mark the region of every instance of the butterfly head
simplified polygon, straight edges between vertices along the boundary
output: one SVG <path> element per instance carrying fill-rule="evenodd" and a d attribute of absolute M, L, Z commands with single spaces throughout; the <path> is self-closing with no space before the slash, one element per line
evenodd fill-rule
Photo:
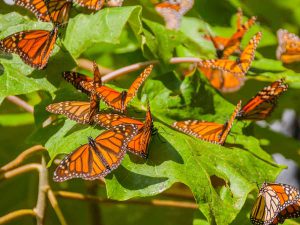
<path fill-rule="evenodd" d="M 94 139 L 90 136 L 88 138 L 88 143 L 91 147 L 95 148 L 96 147 L 96 143 Z"/>

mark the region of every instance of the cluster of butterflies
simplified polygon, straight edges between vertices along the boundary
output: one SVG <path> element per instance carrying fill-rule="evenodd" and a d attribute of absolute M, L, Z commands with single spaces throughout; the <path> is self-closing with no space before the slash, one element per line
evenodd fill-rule
<path fill-rule="evenodd" d="M 286 184 L 274 183 L 263 183 L 250 215 L 250 219 L 253 224 L 258 225 L 276 225 L 279 223 L 284 223 L 285 219 L 291 218 L 295 218 L 300 217 L 300 194 L 298 189 L 292 186 Z"/>
<path fill-rule="evenodd" d="M 124 0 L 15 0 L 16 5 L 24 7 L 32 12 L 40 21 L 47 22 L 52 22 L 55 27 L 51 30 L 31 30 L 18 32 L 10 35 L 0 41 L 0 50 L 9 53 L 17 53 L 25 63 L 36 69 L 41 69 L 45 68 L 51 55 L 57 39 L 59 28 L 67 23 L 69 18 L 69 13 L 72 6 L 73 2 L 81 6 L 94 10 L 100 10 L 104 5 L 111 6 L 121 6 Z"/>
<path fill-rule="evenodd" d="M 95 123 L 107 129 L 94 139 L 90 137 L 88 139 L 88 144 L 82 145 L 64 158 L 54 173 L 54 180 L 60 182 L 74 178 L 80 178 L 89 180 L 98 179 L 106 175 L 113 170 L 117 168 L 120 164 L 127 150 L 143 158 L 148 158 L 148 147 L 150 142 L 151 136 L 157 132 L 154 127 L 149 102 L 147 110 L 146 117 L 144 122 L 128 117 L 123 114 L 131 100 L 135 97 L 139 88 L 145 80 L 151 73 L 153 65 L 148 66 L 136 79 L 127 91 L 119 92 L 109 87 L 102 84 L 101 79 L 100 72 L 96 63 L 94 61 L 94 79 L 76 72 L 64 72 L 62 76 L 79 90 L 89 95 L 90 102 L 74 101 L 68 101 L 50 104 L 46 108 L 47 111 L 57 114 L 62 114 L 70 119 L 83 124 L 91 124 Z M 99 105 L 101 99 L 107 106 L 120 113 L 99 113 Z"/>

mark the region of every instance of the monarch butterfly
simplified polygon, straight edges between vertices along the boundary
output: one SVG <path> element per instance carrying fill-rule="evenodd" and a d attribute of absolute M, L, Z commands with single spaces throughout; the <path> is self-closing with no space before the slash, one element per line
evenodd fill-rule
<path fill-rule="evenodd" d="M 97 95 L 93 94 L 91 94 L 90 98 L 90 102 L 72 101 L 68 101 L 51 104 L 46 107 L 46 110 L 53 113 L 58 114 L 62 114 L 69 118 L 70 119 L 75 121 L 79 123 L 86 124 L 88 123 L 91 124 L 93 123 L 93 117 L 99 110 L 99 101 Z"/>
<path fill-rule="evenodd" d="M 91 180 L 98 179 L 104 177 L 113 170 L 117 168 L 120 164 L 123 158 L 126 151 L 126 147 L 129 141 L 136 135 L 137 131 L 137 127 L 133 125 L 120 125 L 115 127 L 110 130 L 105 131 L 98 136 L 94 140 L 92 137 L 88 137 L 88 144 L 83 145 L 78 148 L 64 158 L 56 169 L 54 173 L 53 181 L 60 182 L 70 179 L 75 178 L 81 178 L 87 180 Z"/>
<path fill-rule="evenodd" d="M 62 24 L 68 21 L 69 15 L 69 11 L 72 5 L 72 1 L 64 0 L 15 0 L 15 4 L 26 8 L 32 12 L 38 19 L 44 22 L 52 22 L 55 24 Z"/>
<path fill-rule="evenodd" d="M 297 202 L 288 206 L 278 214 L 278 215 L 273 222 L 273 225 L 277 220 L 280 223 L 284 223 L 285 219 L 292 218 L 296 218 L 300 217 L 300 200 L 297 201 Z"/>
<path fill-rule="evenodd" d="M 212 41 L 217 51 L 217 57 L 225 59 L 238 50 L 239 50 L 241 41 L 243 37 L 250 27 L 254 25 L 256 20 L 256 17 L 251 17 L 246 23 L 242 24 L 242 21 L 243 13 L 241 9 L 238 9 L 237 16 L 237 30 L 230 38 L 220 37 L 219 36 L 213 37 L 210 35 L 205 35 L 204 38 L 205 38 Z"/>
<path fill-rule="evenodd" d="M 105 2 L 105 0 L 74 0 L 72 1 L 83 7 L 87 7 L 89 9 L 95 10 L 99 10 L 104 6 Z"/>
<path fill-rule="evenodd" d="M 258 32 L 250 41 L 238 59 L 234 61 L 229 59 L 204 60 L 200 62 L 199 61 L 199 66 L 208 68 L 224 70 L 224 71 L 233 73 L 241 75 L 244 75 L 248 70 L 253 60 L 255 55 L 255 51 L 259 42 L 261 38 L 261 32 Z"/>
<path fill-rule="evenodd" d="M 123 2 L 123 0 L 107 0 L 106 5 L 109 7 L 118 7 L 122 6 Z"/>
<path fill-rule="evenodd" d="M 203 140 L 216 144 L 223 145 L 230 131 L 236 116 L 241 107 L 241 100 L 237 105 L 230 119 L 224 124 L 220 124 L 212 122 L 201 121 L 195 120 L 190 120 L 174 122 L 172 126 L 177 129 L 185 133 L 193 136 L 202 140 Z"/>
<path fill-rule="evenodd" d="M 180 25 L 181 17 L 188 11 L 193 7 L 194 1 L 195 0 L 184 0 L 176 2 L 177 1 L 174 1 L 168 0 L 161 3 L 155 5 L 155 8 L 159 15 L 163 17 L 165 21 L 167 29 L 178 29 Z"/>
<path fill-rule="evenodd" d="M 153 125 L 153 121 L 151 113 L 149 103 L 148 105 L 148 110 L 147 108 L 146 118 L 144 123 L 138 120 L 133 119 L 125 116 L 124 115 L 114 114 L 98 114 L 94 116 L 94 121 L 101 126 L 106 127 L 104 128 L 110 129 L 121 124 L 133 124 L 137 126 L 138 130 L 138 132 L 128 144 L 127 149 L 131 152 L 144 158 L 148 158 L 148 147 L 151 140 L 151 136 L 156 134 L 157 130 Z"/>
<path fill-rule="evenodd" d="M 239 89 L 240 89 L 240 87 L 244 85 L 245 78 L 242 76 L 236 75 L 236 74 L 220 70 L 202 67 L 198 65 L 198 69 L 206 76 L 212 86 L 222 92 L 233 92 Z"/>
<path fill-rule="evenodd" d="M 7 37 L 0 41 L 0 50 L 10 53 L 14 53 L 18 54 L 23 61 L 27 64 L 34 68 L 39 69 L 43 69 L 47 65 L 48 61 L 53 49 L 57 38 L 58 33 L 58 29 L 56 26 L 52 31 L 42 30 L 38 30 L 22 31 L 11 35 Z"/>
<path fill-rule="evenodd" d="M 278 59 L 285 63 L 291 63 L 295 62 L 300 61 L 300 38 L 296 35 L 292 33 L 290 33 L 286 30 L 280 28 L 277 32 L 278 41 L 279 43 L 277 48 L 276 55 L 277 59 Z"/>
<path fill-rule="evenodd" d="M 286 184 L 274 183 L 263 183 L 258 196 L 251 212 L 250 217 L 251 222 L 256 225 L 261 225 L 278 224 L 278 222 L 283 222 L 289 215 L 285 213 L 290 209 L 290 216 L 294 215 L 292 209 L 294 204 L 298 204 L 300 198 L 300 194 L 298 189 L 292 186 Z"/>
<path fill-rule="evenodd" d="M 113 108 L 115 110 L 120 112 L 124 112 L 126 110 L 127 106 L 129 103 L 135 96 L 139 88 L 145 80 L 150 74 L 153 68 L 153 65 L 149 65 L 132 84 L 128 90 L 129 91 L 125 91 L 119 92 L 113 89 L 103 85 L 100 86 L 95 88 L 91 86 L 92 85 L 86 83 L 82 83 L 83 88 L 90 92 L 96 93 L 99 97 L 102 100 L 109 106 Z"/>
<path fill-rule="evenodd" d="M 100 72 L 98 66 L 96 62 L 94 60 L 93 64 L 93 68 L 94 78 L 93 80 L 92 78 L 76 72 L 71 71 L 67 71 L 63 72 L 63 78 L 70 83 L 76 88 L 81 91 L 89 95 L 90 95 L 90 91 L 88 91 L 82 86 L 88 87 L 89 90 L 91 90 L 95 87 L 98 87 L 102 85 Z"/>
<path fill-rule="evenodd" d="M 284 81 L 284 79 L 281 79 L 274 82 L 269 86 L 265 87 L 255 96 L 246 103 L 242 108 L 236 117 L 240 120 L 263 120 L 267 118 L 271 113 L 275 107 L 277 102 L 277 100 L 282 93 L 286 91 L 287 91 L 288 86 Z"/>

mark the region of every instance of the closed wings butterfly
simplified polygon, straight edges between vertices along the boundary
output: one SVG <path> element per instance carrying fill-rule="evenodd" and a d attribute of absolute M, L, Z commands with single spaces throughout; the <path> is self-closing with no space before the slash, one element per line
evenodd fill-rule
<path fill-rule="evenodd" d="M 38 30 L 22 31 L 11 35 L 7 37 L 0 41 L 0 50 L 3 50 L 5 52 L 18 54 L 23 61 L 34 68 L 39 69 L 43 69 L 47 64 L 50 56 L 54 47 L 57 37 L 58 32 L 58 28 L 56 26 L 52 31 L 42 30 Z"/>
<path fill-rule="evenodd" d="M 236 117 L 240 120 L 263 120 L 267 118 L 271 114 L 275 107 L 277 103 L 277 101 L 280 95 L 288 89 L 288 85 L 284 82 L 284 79 L 280 79 L 272 83 L 271 85 L 264 88 L 255 96 L 246 103 Z"/>
<path fill-rule="evenodd" d="M 291 218 L 296 218 L 300 217 L 300 198 L 297 202 L 288 206 L 283 210 L 279 213 L 273 222 L 273 224 L 282 223 L 284 223 L 285 220 Z"/>
<path fill-rule="evenodd" d="M 217 69 L 214 69 L 202 67 L 198 65 L 198 69 L 200 70 L 202 74 L 204 74 L 209 81 L 212 86 L 222 92 L 232 92 L 236 91 L 240 89 L 240 87 L 244 85 L 245 78 L 242 76 L 237 75 L 233 73 Z"/>
<path fill-rule="evenodd" d="M 153 68 L 153 65 L 150 65 L 144 70 L 132 84 L 128 90 L 129 91 L 125 91 L 119 92 L 113 89 L 103 85 L 100 86 L 95 88 L 92 85 L 84 83 L 82 85 L 87 91 L 96 93 L 99 97 L 102 100 L 110 107 L 111 107 L 115 110 L 120 112 L 124 112 L 126 110 L 127 106 L 132 99 L 136 96 L 138 90 L 147 77 L 149 76 Z"/>
<path fill-rule="evenodd" d="M 277 59 L 281 60 L 282 62 L 287 63 L 299 62 L 300 60 L 300 39 L 296 34 L 290 33 L 286 30 L 282 29 L 277 30 L 277 36 L 279 44 L 278 45 L 276 53 Z"/>
<path fill-rule="evenodd" d="M 97 64 L 95 63 L 97 62 L 93 62 L 93 68 L 94 78 L 93 79 L 90 77 L 76 72 L 70 71 L 63 72 L 63 78 L 70 83 L 77 89 L 89 95 L 90 95 L 91 92 L 89 90 L 92 90 L 102 85 L 100 72 Z M 88 90 L 86 90 L 84 87 L 86 87 Z"/>
<path fill-rule="evenodd" d="M 300 198 L 299 190 L 292 186 L 286 184 L 274 183 L 264 183 L 261 188 L 258 196 L 253 207 L 250 215 L 250 219 L 253 224 L 258 225 L 262 225 L 277 224 L 287 218 L 288 215 L 286 214 L 286 218 L 282 215 L 290 209 L 290 216 L 294 216 L 292 214 L 291 206 L 296 208 Z"/>
<path fill-rule="evenodd" d="M 258 32 L 250 41 L 237 60 L 223 59 L 204 60 L 200 62 L 199 61 L 199 66 L 207 68 L 217 69 L 233 73 L 240 75 L 245 75 L 248 70 L 253 60 L 255 55 L 255 51 L 259 42 L 261 38 L 261 32 Z"/>
<path fill-rule="evenodd" d="M 94 115 L 99 112 L 99 101 L 97 95 L 93 94 L 90 97 L 90 102 L 74 101 L 68 101 L 50 104 L 46 108 L 47 111 L 57 114 L 62 114 L 66 116 L 68 118 L 82 124 L 91 124 L 94 122 L 93 119 Z"/>
<path fill-rule="evenodd" d="M 242 24 L 243 13 L 241 9 L 239 9 L 237 15 L 237 29 L 236 31 L 230 38 L 220 37 L 219 36 L 213 37 L 210 35 L 203 36 L 207 39 L 212 41 L 217 52 L 217 57 L 220 58 L 226 59 L 232 54 L 240 50 L 240 44 L 243 37 L 250 27 L 254 25 L 256 20 L 256 17 L 251 17 L 247 22 L 243 23 Z"/>
<path fill-rule="evenodd" d="M 57 25 L 58 24 L 63 24 L 67 22 L 69 17 L 69 12 L 72 5 L 72 1 L 64 0 L 15 0 L 15 4 L 24 7 L 28 9 L 40 20 L 44 22 L 52 22 Z"/>
<path fill-rule="evenodd" d="M 85 7 L 89 9 L 96 10 L 100 10 L 105 4 L 105 0 L 73 0 L 73 2 L 83 7 Z"/>
<path fill-rule="evenodd" d="M 172 126 L 177 129 L 185 133 L 193 136 L 202 140 L 203 140 L 216 144 L 223 145 L 230 131 L 236 116 L 239 111 L 241 107 L 241 100 L 237 105 L 230 119 L 224 124 L 220 124 L 212 122 L 194 120 L 190 120 L 174 122 Z"/>
<path fill-rule="evenodd" d="M 136 135 L 137 131 L 137 127 L 133 125 L 120 125 L 113 128 L 102 133 L 94 139 L 92 137 L 88 137 L 88 144 L 83 145 L 78 148 L 64 158 L 59 165 L 55 171 L 53 179 L 57 182 L 61 182 L 69 179 L 76 178 L 81 178 L 87 180 L 92 180 L 102 178 L 115 169 L 119 166 L 123 158 L 126 151 L 126 147 L 131 139 Z"/>
<path fill-rule="evenodd" d="M 193 7 L 194 1 L 195 0 L 184 0 L 176 2 L 177 1 L 175 1 L 168 0 L 161 3 L 155 5 L 155 8 L 159 15 L 162 16 L 165 21 L 167 29 L 177 29 L 179 28 L 182 16 Z"/>
<path fill-rule="evenodd" d="M 132 124 L 138 127 L 138 132 L 128 144 L 127 149 L 131 152 L 144 158 L 147 158 L 149 153 L 148 148 L 149 144 L 151 140 L 151 136 L 155 134 L 157 130 L 153 125 L 153 120 L 152 118 L 149 103 L 148 105 L 148 109 L 146 114 L 146 118 L 144 123 L 138 120 L 124 116 L 125 115 L 113 114 L 99 114 L 95 115 L 94 120 L 96 123 L 108 129 L 110 129 L 121 124 Z"/>

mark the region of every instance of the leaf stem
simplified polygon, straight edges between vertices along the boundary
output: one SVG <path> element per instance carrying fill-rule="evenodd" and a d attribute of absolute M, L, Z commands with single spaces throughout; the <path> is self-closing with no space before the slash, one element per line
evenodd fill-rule
<path fill-rule="evenodd" d="M 0 224 L 4 224 L 10 222 L 10 221 L 18 218 L 19 217 L 25 216 L 29 215 L 35 217 L 36 215 L 36 213 L 31 209 L 19 209 L 21 210 L 17 210 L 9 213 L 1 217 L 0 218 Z"/>
<path fill-rule="evenodd" d="M 15 168 L 20 165 L 23 161 L 31 155 L 38 152 L 47 150 L 41 145 L 36 145 L 34 146 L 29 148 L 25 150 L 20 154 L 13 160 L 7 164 L 0 168 L 0 171 L 7 171 Z"/>
<path fill-rule="evenodd" d="M 63 191 L 58 191 L 53 194 L 65 198 L 75 199 L 85 201 L 94 201 L 99 203 L 118 204 L 129 204 L 148 205 L 152 206 L 169 207 L 181 208 L 194 209 L 198 209 L 198 205 L 197 204 L 193 202 L 177 201 L 165 200 L 155 199 L 147 201 L 145 200 L 141 200 L 135 199 L 124 201 L 119 201 L 108 199 L 98 198 L 100 197 L 89 195 L 85 195 L 80 193 Z"/>
<path fill-rule="evenodd" d="M 20 98 L 15 96 L 8 96 L 5 98 L 16 105 L 20 106 L 22 108 L 28 112 L 33 114 L 34 113 L 34 109 L 33 106 L 30 105 L 26 102 Z"/>

